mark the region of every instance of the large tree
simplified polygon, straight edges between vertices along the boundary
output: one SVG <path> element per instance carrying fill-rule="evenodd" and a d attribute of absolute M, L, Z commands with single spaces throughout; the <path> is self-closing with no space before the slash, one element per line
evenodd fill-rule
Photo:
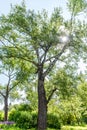
<path fill-rule="evenodd" d="M 50 17 L 48 17 L 47 11 L 43 10 L 40 14 L 40 12 L 36 13 L 33 11 L 29 10 L 27 11 L 24 3 L 23 2 L 21 6 L 17 5 L 13 7 L 12 7 L 10 12 L 7 16 L 3 15 L 1 16 L 0 21 L 0 38 L 2 45 L 1 47 L 0 45 L 0 57 L 1 59 L 6 58 L 11 58 L 24 60 L 28 62 L 32 63 L 32 67 L 36 68 L 35 69 L 34 73 L 37 74 L 38 86 L 38 130 L 45 130 L 47 126 L 46 127 L 47 115 L 47 106 L 49 102 L 49 98 L 54 91 L 54 89 L 52 89 L 48 98 L 46 98 L 46 92 L 44 84 L 45 80 L 49 75 L 52 70 L 56 68 L 59 64 L 56 63 L 67 62 L 68 62 L 67 58 L 72 63 L 79 59 L 80 55 L 82 58 L 82 55 L 86 48 L 85 39 L 84 40 L 82 39 L 86 37 L 87 32 L 83 30 L 87 28 L 87 26 L 85 23 L 83 24 L 78 20 L 76 20 L 76 16 L 79 12 L 84 11 L 84 3 L 82 8 L 79 7 L 82 10 L 75 11 L 79 8 L 74 8 L 78 6 L 78 1 L 74 6 L 74 4 L 71 0 L 70 2 L 73 6 L 73 10 L 72 11 L 72 6 L 68 4 L 71 12 L 71 19 L 68 21 L 64 21 L 64 20 L 59 9 L 56 8 Z M 82 2 L 83 4 L 83 1 L 79 1 Z"/>

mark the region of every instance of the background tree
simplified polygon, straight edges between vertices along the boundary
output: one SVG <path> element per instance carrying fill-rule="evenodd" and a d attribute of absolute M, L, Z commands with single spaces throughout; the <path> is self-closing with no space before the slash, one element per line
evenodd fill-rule
<path fill-rule="evenodd" d="M 37 73 L 38 87 L 38 130 L 45 130 L 46 128 L 47 114 L 47 109 L 48 101 L 50 101 L 46 97 L 46 93 L 44 84 L 45 80 L 45 79 L 50 73 L 52 69 L 55 69 L 57 61 L 61 61 L 66 62 L 68 58 L 73 60 L 70 61 L 75 63 L 79 61 L 80 55 L 82 59 L 82 54 L 85 53 L 87 47 L 83 38 L 86 36 L 84 30 L 87 26 L 86 24 L 82 24 L 81 22 L 76 20 L 76 16 L 79 12 L 83 11 L 82 9 L 78 11 L 76 15 L 72 15 L 75 11 L 76 10 L 71 10 L 71 20 L 70 20 L 66 22 L 61 15 L 61 14 L 60 10 L 56 8 L 49 19 L 47 12 L 44 10 L 40 13 L 41 12 L 35 13 L 36 12 L 30 10 L 28 11 L 27 12 L 26 7 L 24 3 L 23 2 L 21 6 L 17 5 L 13 7 L 12 7 L 10 12 L 7 16 L 3 15 L 1 16 L 0 21 L 0 38 L 2 45 L 0 49 L 0 58 L 3 59 L 4 57 L 18 59 L 24 60 L 31 63 L 32 65 L 35 69 L 34 73 Z M 76 2 L 76 6 L 78 7 L 78 5 Z M 72 2 L 73 6 L 75 4 Z M 85 10 L 86 7 L 83 6 Z"/>
<path fill-rule="evenodd" d="M 15 100 L 15 99 L 19 99 L 20 95 L 21 96 L 23 95 L 19 94 L 23 88 L 25 86 L 23 86 L 26 79 L 27 82 L 26 64 L 25 67 L 23 65 L 23 61 L 21 64 L 21 61 L 18 67 L 17 63 L 18 62 L 12 59 L 12 58 L 8 60 L 4 58 L 5 59 L 1 62 L 0 67 L 0 73 L 3 77 L 4 76 L 5 83 L 2 85 L 0 85 L 0 90 L 1 100 L 4 99 L 4 120 L 7 121 L 8 119 L 8 114 L 9 104 Z M 30 69 L 28 68 L 27 68 L 28 70 Z M 23 68 L 24 69 L 24 73 L 23 70 Z M 26 72 L 26 77 L 25 75 Z M 29 65 L 28 66 L 29 68 Z"/>
<path fill-rule="evenodd" d="M 6 79 L 8 79 L 6 84 L 4 85 L 0 85 L 0 91 L 1 99 L 4 99 L 4 120 L 7 121 L 8 119 L 8 112 L 9 102 L 8 104 L 9 101 L 8 100 L 10 96 L 11 91 L 13 91 L 14 91 L 14 94 L 16 97 L 17 98 L 18 97 L 18 93 L 17 90 L 15 91 L 14 90 L 15 86 L 16 88 L 19 82 L 15 80 L 14 79 L 15 73 L 9 68 L 10 69 L 3 73 L 5 74 L 2 74 L 6 76 Z M 14 82 L 14 83 L 13 84 L 13 82 Z M 11 96 L 11 98 L 12 98 L 12 97 Z M 13 93 L 13 92 L 12 92 L 12 93 Z"/>

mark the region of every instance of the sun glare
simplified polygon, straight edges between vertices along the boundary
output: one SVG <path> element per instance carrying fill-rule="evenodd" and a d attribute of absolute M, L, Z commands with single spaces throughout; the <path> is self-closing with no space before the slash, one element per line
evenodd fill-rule
<path fill-rule="evenodd" d="M 61 36 L 59 40 L 61 43 L 66 43 L 70 41 L 68 40 L 70 40 L 68 36 Z"/>

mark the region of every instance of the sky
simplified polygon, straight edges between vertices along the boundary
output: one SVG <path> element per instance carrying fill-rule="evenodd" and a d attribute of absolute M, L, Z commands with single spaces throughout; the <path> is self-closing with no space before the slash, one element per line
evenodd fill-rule
<path fill-rule="evenodd" d="M 34 9 L 36 11 L 40 10 L 41 12 L 42 9 L 46 9 L 48 11 L 49 15 L 50 15 L 55 7 L 62 7 L 64 12 L 65 13 L 63 13 L 65 18 L 66 18 L 70 15 L 67 14 L 66 1 L 68 0 L 25 0 L 25 2 L 28 10 L 29 9 Z M 10 10 L 10 5 L 13 4 L 11 5 L 19 4 L 23 1 L 21 0 L 1 0 L 0 3 L 0 15 L 3 14 L 8 14 L 8 13 Z"/>

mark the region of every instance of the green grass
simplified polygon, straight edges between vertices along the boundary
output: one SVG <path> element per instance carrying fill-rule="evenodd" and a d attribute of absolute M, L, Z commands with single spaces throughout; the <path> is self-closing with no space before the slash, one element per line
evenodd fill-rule
<path fill-rule="evenodd" d="M 59 130 L 57 129 L 49 128 L 46 130 Z M 34 128 L 30 129 L 27 130 L 37 130 Z"/>
<path fill-rule="evenodd" d="M 2 130 L 22 130 L 22 129 L 15 127 L 16 128 L 12 127 L 10 128 L 5 128 Z"/>
<path fill-rule="evenodd" d="M 0 128 L 0 130 L 37 130 L 35 128 L 29 129 L 23 129 L 13 126 L 8 126 L 4 128 Z M 54 130 L 56 129 L 50 128 L 46 129 L 49 130 Z M 57 130 L 58 130 L 58 129 L 57 128 Z"/>
<path fill-rule="evenodd" d="M 64 126 L 60 129 L 63 130 L 87 130 L 87 126 L 82 127 L 84 126 Z"/>
<path fill-rule="evenodd" d="M 0 130 L 22 130 L 22 129 L 19 128 L 14 126 L 9 126 L 9 127 L 7 126 L 8 127 L 0 128 Z M 24 129 L 23 130 L 24 130 Z"/>
<path fill-rule="evenodd" d="M 63 130 L 87 130 L 87 126 L 82 127 L 84 126 L 64 126 L 60 129 Z M 14 126 L 8 126 L 10 127 L 0 128 L 3 130 L 26 130 L 26 129 L 22 129 Z M 57 129 L 49 128 L 46 130 L 59 130 Z M 27 129 L 28 130 L 37 130 L 34 128 L 30 129 Z"/>

